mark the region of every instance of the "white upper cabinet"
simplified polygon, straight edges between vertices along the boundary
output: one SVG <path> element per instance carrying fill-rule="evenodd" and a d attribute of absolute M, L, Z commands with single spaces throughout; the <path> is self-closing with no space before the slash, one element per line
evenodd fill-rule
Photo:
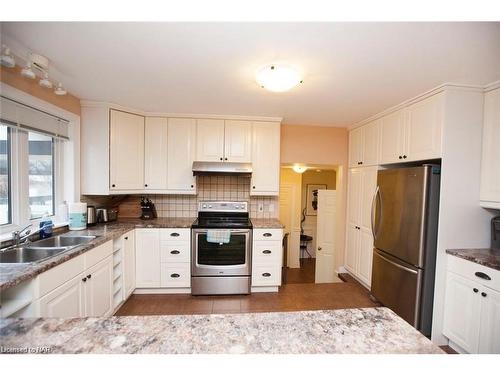
<path fill-rule="evenodd" d="M 144 172 L 144 188 L 147 190 L 163 190 L 167 189 L 167 160 L 168 155 L 167 151 L 168 135 L 168 122 L 166 118 L 154 117 L 146 117 L 145 124 L 145 135 Z"/>
<path fill-rule="evenodd" d="M 370 166 L 377 165 L 379 161 L 380 133 L 380 126 L 379 121 L 375 121 L 353 130 L 349 133 L 349 167 Z"/>
<path fill-rule="evenodd" d="M 280 122 L 253 122 L 252 127 L 252 166 L 253 170 L 252 174 L 251 183 L 250 195 L 279 195 L 280 154 Z"/>
<path fill-rule="evenodd" d="M 110 162 L 110 190 L 139 190 L 143 189 L 144 183 L 144 117 L 129 113 L 120 111 L 111 110 L 110 115 L 110 152 L 109 156 Z"/>
<path fill-rule="evenodd" d="M 354 129 L 349 132 L 349 167 L 355 167 L 359 166 L 362 159 L 363 149 L 363 126 L 358 128 Z"/>
<path fill-rule="evenodd" d="M 483 131 L 482 152 L 481 179 L 480 202 L 481 206 L 488 208 L 500 209 L 500 88 L 485 93 L 484 110 L 484 120 Z"/>
<path fill-rule="evenodd" d="M 441 144 L 443 124 L 443 105 L 444 93 L 439 93 L 409 106 L 406 111 L 406 124 L 405 128 L 406 136 L 406 149 L 402 156 L 407 156 L 407 160 L 411 161 L 441 158 Z"/>
<path fill-rule="evenodd" d="M 197 119 L 197 132 L 196 161 L 206 161 L 210 162 L 215 161 L 224 161 L 224 120 L 214 119 Z"/>
<path fill-rule="evenodd" d="M 187 194 L 196 194 L 195 179 L 192 172 L 192 165 L 195 158 L 196 150 L 196 120 L 184 118 L 168 118 L 168 144 L 167 148 L 168 152 L 167 173 L 167 188 L 173 192 Z"/>
<path fill-rule="evenodd" d="M 251 162 L 252 148 L 252 121 L 245 121 L 225 120 L 224 153 L 224 161 L 233 162 Z"/>
<path fill-rule="evenodd" d="M 401 162 L 403 159 L 405 144 L 404 121 L 403 110 L 398 110 L 380 119 L 380 164 L 387 164 Z"/>

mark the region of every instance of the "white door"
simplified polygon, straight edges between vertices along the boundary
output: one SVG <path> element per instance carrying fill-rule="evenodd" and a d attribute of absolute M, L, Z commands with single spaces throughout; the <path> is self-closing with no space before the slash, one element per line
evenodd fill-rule
<path fill-rule="evenodd" d="M 40 310 L 40 316 L 50 318 L 68 318 L 83 317 L 85 313 L 84 304 L 84 289 L 82 279 L 83 275 L 79 275 L 42 297 L 39 302 Z"/>
<path fill-rule="evenodd" d="M 443 122 L 443 104 L 444 94 L 440 93 L 411 105 L 407 109 L 406 136 L 407 151 L 403 154 L 407 156 L 406 160 L 412 161 L 439 158 L 441 157 L 441 145 Z"/>
<path fill-rule="evenodd" d="M 137 229 L 135 234 L 136 260 L 136 288 L 149 288 L 160 287 L 161 278 L 160 275 L 160 234 L 159 229 Z"/>
<path fill-rule="evenodd" d="M 134 231 L 130 231 L 124 235 L 123 240 L 124 252 L 123 250 L 124 258 L 124 287 L 125 299 L 129 297 L 133 292 L 135 288 L 136 280 L 135 257 L 135 236 Z"/>
<path fill-rule="evenodd" d="M 359 166 L 362 161 L 363 143 L 363 126 L 358 128 L 354 129 L 349 132 L 349 167 L 355 167 Z"/>
<path fill-rule="evenodd" d="M 405 147 L 404 142 L 404 123 L 403 110 L 399 110 L 380 119 L 380 163 L 383 164 L 400 162 L 404 161 L 403 156 Z"/>
<path fill-rule="evenodd" d="M 276 122 L 253 122 L 252 127 L 252 163 L 253 171 L 251 181 L 250 195 L 279 195 L 280 152 L 280 123 Z"/>
<path fill-rule="evenodd" d="M 480 314 L 481 304 L 480 290 L 481 286 L 479 284 L 458 275 L 452 272 L 447 272 L 445 299 L 444 307 L 443 334 L 465 350 L 470 353 L 477 353 L 478 347 Z"/>
<path fill-rule="evenodd" d="M 168 141 L 168 122 L 167 118 L 153 117 L 146 117 L 145 122 L 145 133 L 144 180 L 144 189 L 149 190 L 163 190 L 167 189 L 167 165 L 168 155 L 167 151 Z"/>
<path fill-rule="evenodd" d="M 93 317 L 102 317 L 110 315 L 113 310 L 113 257 L 109 256 L 84 272 L 85 284 L 86 316 Z"/>
<path fill-rule="evenodd" d="M 380 121 L 378 120 L 363 126 L 363 133 L 362 160 L 363 166 L 368 166 L 379 165 L 380 128 Z"/>
<path fill-rule="evenodd" d="M 252 121 L 245 121 L 225 120 L 224 153 L 224 161 L 233 162 L 246 162 L 248 163 L 252 161 L 251 155 L 252 149 Z"/>
<path fill-rule="evenodd" d="M 196 161 L 223 161 L 224 155 L 224 120 L 214 119 L 198 119 L 196 122 L 197 131 L 196 140 L 197 138 L 196 155 Z"/>
<path fill-rule="evenodd" d="M 283 232 L 288 233 L 287 258 L 288 267 L 295 268 L 300 268 L 300 210 L 295 205 L 300 202 L 300 188 L 293 184 L 282 184 L 280 187 L 279 202 L 280 206 L 279 209 L 280 221 L 285 227 Z"/>
<path fill-rule="evenodd" d="M 480 198 L 484 205 L 488 204 L 495 207 L 500 209 L 500 154 L 499 150 L 500 140 L 500 88 L 486 93 L 484 101 L 484 116 L 482 160 L 481 169 L 481 183 Z"/>
<path fill-rule="evenodd" d="M 336 205 L 337 195 L 335 190 L 318 190 L 317 234 L 317 239 L 315 277 L 315 283 L 324 283 L 333 282 L 336 278 L 334 266 L 336 222 Z"/>
<path fill-rule="evenodd" d="M 120 111 L 110 110 L 110 190 L 142 190 L 144 186 L 144 117 Z"/>
<path fill-rule="evenodd" d="M 196 147 L 196 122 L 194 119 L 174 118 L 168 118 L 168 152 L 167 175 L 167 185 L 169 190 L 180 193 L 193 194 L 196 192 L 195 183 L 195 178 L 192 172 L 192 165 L 195 157 Z"/>
<path fill-rule="evenodd" d="M 481 310 L 479 342 L 479 353 L 491 353 L 500 354 L 500 293 L 491 289 L 482 286 L 481 291 Z"/>

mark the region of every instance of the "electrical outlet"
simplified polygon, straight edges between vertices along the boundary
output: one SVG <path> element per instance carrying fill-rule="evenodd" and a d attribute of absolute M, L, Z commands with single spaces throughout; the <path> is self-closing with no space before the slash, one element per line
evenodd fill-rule
<path fill-rule="evenodd" d="M 258 212 L 262 212 L 264 211 L 264 207 L 263 203 L 259 203 L 258 206 Z"/>

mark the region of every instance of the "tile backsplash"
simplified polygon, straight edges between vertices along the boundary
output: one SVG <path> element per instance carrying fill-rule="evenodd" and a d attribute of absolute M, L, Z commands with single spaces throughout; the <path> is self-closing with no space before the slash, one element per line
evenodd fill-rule
<path fill-rule="evenodd" d="M 143 195 L 152 200 L 155 205 L 159 217 L 197 217 L 198 201 L 216 200 L 239 201 L 245 201 L 249 202 L 250 218 L 278 218 L 279 200 L 278 196 L 250 196 L 250 180 L 248 177 L 226 176 L 199 176 L 197 179 L 197 195 Z M 120 210 L 119 217 L 139 217 L 141 213 L 139 205 L 141 195 L 130 195 L 119 204 Z M 92 197 L 85 197 L 84 201 L 92 201 Z"/>

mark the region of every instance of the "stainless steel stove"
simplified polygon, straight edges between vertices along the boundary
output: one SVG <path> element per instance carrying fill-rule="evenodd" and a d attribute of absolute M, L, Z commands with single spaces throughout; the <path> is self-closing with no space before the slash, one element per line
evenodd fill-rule
<path fill-rule="evenodd" d="M 193 295 L 246 294 L 250 294 L 251 268 L 252 225 L 248 211 L 248 202 L 242 202 L 211 201 L 212 202 L 200 202 L 198 209 L 198 218 L 192 226 L 192 280 L 191 287 Z"/>

